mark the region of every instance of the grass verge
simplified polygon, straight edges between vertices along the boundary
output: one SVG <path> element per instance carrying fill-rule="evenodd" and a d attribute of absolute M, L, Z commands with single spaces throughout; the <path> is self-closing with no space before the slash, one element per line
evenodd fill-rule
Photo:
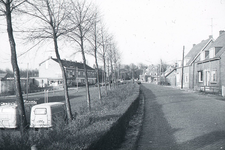
<path fill-rule="evenodd" d="M 4 150 L 7 149 L 30 149 L 34 144 L 37 149 L 47 150 L 64 149 L 68 150 L 93 149 L 100 149 L 101 145 L 105 138 L 109 138 L 113 146 L 117 145 L 121 139 L 116 139 L 112 134 L 108 134 L 111 129 L 114 133 L 113 129 L 117 124 L 121 127 L 119 131 L 122 135 L 126 127 L 120 124 L 120 118 L 124 117 L 124 118 L 128 117 L 127 115 L 123 116 L 125 112 L 129 109 L 134 110 L 136 105 L 130 108 L 131 105 L 138 96 L 139 92 L 139 86 L 136 84 L 128 83 L 120 86 L 114 89 L 109 91 L 107 96 L 103 94 L 102 101 L 99 101 L 97 92 L 91 93 L 92 111 L 87 113 L 86 105 L 82 104 L 78 106 L 77 103 L 71 103 L 72 109 L 76 118 L 70 124 L 66 125 L 62 122 L 57 123 L 53 130 L 49 130 L 43 129 L 38 131 L 30 130 L 22 137 L 17 133 L 13 131 L 0 133 L 0 149 Z M 116 147 L 112 147 L 113 150 Z M 128 122 L 125 118 L 126 122 Z M 118 134 L 118 132 L 114 134 Z"/>

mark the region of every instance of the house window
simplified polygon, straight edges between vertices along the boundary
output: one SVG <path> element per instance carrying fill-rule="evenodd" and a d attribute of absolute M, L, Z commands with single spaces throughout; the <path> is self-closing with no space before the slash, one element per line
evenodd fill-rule
<path fill-rule="evenodd" d="M 216 80 L 216 71 L 214 70 L 215 71 L 211 71 L 211 82 L 216 82 L 217 78 Z"/>
<path fill-rule="evenodd" d="M 201 61 L 205 59 L 205 52 L 203 51 L 200 55 L 200 59 Z"/>
<path fill-rule="evenodd" d="M 205 51 L 205 57 L 206 59 L 209 55 L 209 51 L 207 51 L 209 50 Z"/>
<path fill-rule="evenodd" d="M 215 47 L 215 55 L 220 51 L 222 47 Z"/>
<path fill-rule="evenodd" d="M 209 51 L 209 58 L 211 58 L 215 57 L 215 49 L 213 48 L 212 47 Z"/>
<path fill-rule="evenodd" d="M 203 71 L 198 71 L 198 74 L 199 82 L 203 82 Z"/>

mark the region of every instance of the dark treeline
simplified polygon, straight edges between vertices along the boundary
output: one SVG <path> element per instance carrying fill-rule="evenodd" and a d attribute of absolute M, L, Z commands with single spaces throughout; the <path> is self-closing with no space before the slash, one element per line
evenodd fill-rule
<path fill-rule="evenodd" d="M 20 77 L 22 78 L 26 78 L 27 77 L 27 73 L 28 73 L 28 77 L 38 77 L 39 76 L 39 72 L 38 69 L 29 70 L 25 69 L 23 70 L 22 68 L 20 71 Z M 0 69 L 0 72 L 6 72 L 7 74 L 7 76 L 8 78 L 13 77 L 13 71 L 9 69 L 5 69 L 5 70 Z"/>

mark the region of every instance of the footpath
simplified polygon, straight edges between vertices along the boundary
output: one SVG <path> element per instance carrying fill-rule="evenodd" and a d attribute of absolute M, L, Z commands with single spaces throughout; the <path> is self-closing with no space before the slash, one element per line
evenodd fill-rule
<path fill-rule="evenodd" d="M 225 103 L 224 98 L 217 96 L 210 96 L 188 91 L 176 89 L 169 87 L 143 83 L 141 87 L 143 93 L 145 98 L 145 108 L 143 124 L 142 129 L 139 140 L 137 146 L 137 150 L 207 150 L 216 150 L 225 149 Z"/>

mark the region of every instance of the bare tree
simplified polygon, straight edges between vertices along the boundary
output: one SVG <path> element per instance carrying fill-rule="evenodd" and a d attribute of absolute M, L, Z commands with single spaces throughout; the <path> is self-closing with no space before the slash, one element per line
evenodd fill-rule
<path fill-rule="evenodd" d="M 112 39 L 110 39 L 109 47 L 108 48 L 107 52 L 107 56 L 109 60 L 109 64 L 111 69 L 111 78 L 113 86 L 115 89 L 116 79 L 116 71 L 117 63 L 119 56 L 118 57 L 116 46 Z"/>
<path fill-rule="evenodd" d="M 69 20 L 72 25 L 75 26 L 73 30 L 69 33 L 68 37 L 80 46 L 81 51 L 83 60 L 83 64 L 85 75 L 86 92 L 87 98 L 87 105 L 90 112 L 91 110 L 91 105 L 89 87 L 88 78 L 86 64 L 86 59 L 85 52 L 86 54 L 85 45 L 86 37 L 89 32 L 94 24 L 95 16 L 95 14 L 92 8 L 92 4 L 85 1 L 82 2 L 78 0 L 79 1 L 75 1 L 71 0 L 71 8 L 72 8 Z"/>
<path fill-rule="evenodd" d="M 114 81 L 115 83 L 114 77 L 114 73 L 113 60 L 113 54 L 112 47 L 112 43 L 110 43 L 108 53 L 109 64 L 110 63 L 109 65 L 111 69 L 111 79 L 114 89 L 115 87 Z"/>
<path fill-rule="evenodd" d="M 20 132 L 23 136 L 24 132 L 24 130 L 27 126 L 26 114 L 25 113 L 24 103 L 21 90 L 20 75 L 18 64 L 17 62 L 16 45 L 13 33 L 12 20 L 12 14 L 14 10 L 25 2 L 25 0 L 17 1 L 19 0 L 0 0 L 0 12 L 1 12 L 0 16 L 5 16 L 6 19 L 7 29 L 8 36 L 11 50 L 11 62 L 13 70 L 14 77 L 14 81 L 16 94 L 16 101 L 18 109 L 17 109 L 19 117 L 19 119 L 18 117 L 20 123 L 19 128 L 20 128 Z"/>
<path fill-rule="evenodd" d="M 100 30 L 100 43 L 101 47 L 98 52 L 99 52 L 100 58 L 102 60 L 103 64 L 104 79 L 105 85 L 105 91 L 107 96 L 107 82 L 106 77 L 107 79 L 106 75 L 107 69 L 106 70 L 107 64 L 107 50 L 109 46 L 109 42 L 111 38 L 108 33 L 107 33 L 104 25 L 102 24 L 101 23 Z"/>
<path fill-rule="evenodd" d="M 99 96 L 99 100 L 101 100 L 101 91 L 99 77 L 99 72 L 98 57 L 98 50 L 100 46 L 99 41 L 99 36 L 100 38 L 99 31 L 100 31 L 98 27 L 99 21 L 99 19 L 97 10 L 96 8 L 95 17 L 94 24 L 91 31 L 90 30 L 90 35 L 87 39 L 89 42 L 91 47 L 90 50 L 90 54 L 93 55 L 94 55 L 95 61 L 95 66 L 97 77 L 97 83 Z M 90 40 L 89 38 L 90 37 Z"/>
<path fill-rule="evenodd" d="M 134 81 L 134 79 L 136 76 L 135 77 L 136 71 L 138 68 L 135 64 L 131 63 L 130 66 L 132 78 L 133 83 Z"/>
<path fill-rule="evenodd" d="M 68 93 L 67 78 L 64 66 L 63 65 L 59 52 L 58 43 L 59 38 L 69 32 L 68 25 L 66 21 L 66 20 L 68 16 L 67 11 L 69 7 L 67 7 L 67 3 L 63 0 L 46 0 L 38 1 L 32 0 L 27 2 L 28 6 L 26 10 L 24 11 L 23 12 L 39 20 L 37 28 L 33 28 L 28 31 L 32 34 L 30 34 L 29 37 L 35 40 L 50 39 L 52 39 L 54 44 L 54 50 L 59 64 L 61 69 L 63 79 L 63 83 L 65 99 L 66 104 L 67 114 L 68 121 L 72 121 L 73 117 L 72 116 L 71 107 Z"/>
<path fill-rule="evenodd" d="M 116 73 L 119 73 L 119 67 L 120 69 L 119 65 L 120 67 L 120 55 L 115 43 L 114 42 L 112 49 L 113 58 L 114 72 L 114 79 L 116 82 L 117 87 L 118 85 L 118 81 L 117 83 L 119 76 L 120 75 Z"/>

